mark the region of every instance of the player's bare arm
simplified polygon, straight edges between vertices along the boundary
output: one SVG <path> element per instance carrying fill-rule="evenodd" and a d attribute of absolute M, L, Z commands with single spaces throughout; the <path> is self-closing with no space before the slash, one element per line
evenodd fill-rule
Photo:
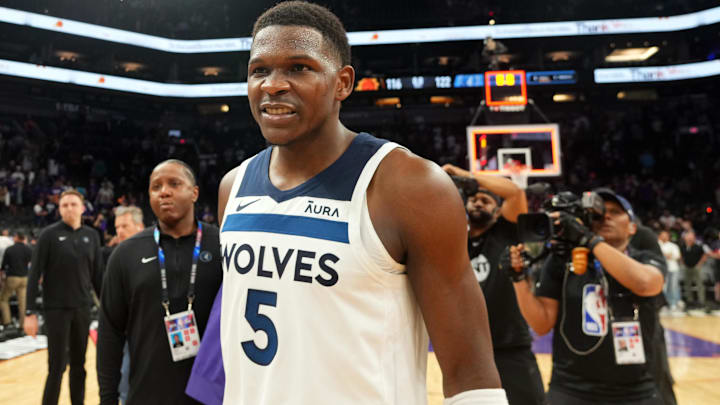
<path fill-rule="evenodd" d="M 221 181 L 219 188 L 218 197 L 218 223 L 221 228 L 224 217 L 225 208 L 227 204 L 234 180 L 236 176 L 239 166 L 225 174 Z"/>
<path fill-rule="evenodd" d="M 396 261 L 406 264 L 410 281 L 421 310 L 443 374 L 444 393 L 447 398 L 468 390 L 500 387 L 500 380 L 495 366 L 484 298 L 470 266 L 466 248 L 467 242 L 467 223 L 461 199 L 449 177 L 439 167 L 404 150 L 395 150 L 388 155 L 380 165 L 368 190 L 368 205 L 372 221 L 377 233 L 390 254 Z"/>
<path fill-rule="evenodd" d="M 513 285 L 520 310 L 523 316 L 531 328 L 539 335 L 544 335 L 550 332 L 556 323 L 558 311 L 558 301 L 554 299 L 546 297 L 538 297 L 534 295 L 531 288 L 529 278 L 518 282 L 514 282 Z M 521 253 L 524 249 L 524 244 L 519 244 L 510 248 L 511 261 L 511 265 L 514 271 L 520 272 L 524 270 L 524 261 L 521 256 Z"/>
<path fill-rule="evenodd" d="M 448 174 L 466 177 L 474 177 L 480 186 L 503 198 L 503 203 L 501 209 L 501 213 L 504 218 L 511 222 L 516 223 L 518 215 L 528 212 L 527 201 L 524 190 L 520 188 L 510 180 L 504 177 L 476 173 L 474 174 L 469 171 L 451 164 L 447 164 L 442 167 Z"/>

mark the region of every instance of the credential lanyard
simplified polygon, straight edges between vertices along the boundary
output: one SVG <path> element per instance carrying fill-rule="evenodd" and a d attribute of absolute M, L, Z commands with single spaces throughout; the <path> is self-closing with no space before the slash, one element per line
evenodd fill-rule
<path fill-rule="evenodd" d="M 161 275 L 162 297 L 162 306 L 164 307 L 166 315 L 170 317 L 169 306 L 170 303 L 167 285 L 167 276 L 164 251 L 160 244 L 160 232 L 158 227 L 156 225 L 154 232 L 154 238 L 158 248 L 158 261 Z M 198 221 L 196 237 L 192 260 L 190 279 L 187 296 L 188 302 L 188 311 L 192 310 L 192 306 L 195 296 L 194 291 L 197 269 L 197 263 L 199 258 L 202 235 L 202 224 Z"/>

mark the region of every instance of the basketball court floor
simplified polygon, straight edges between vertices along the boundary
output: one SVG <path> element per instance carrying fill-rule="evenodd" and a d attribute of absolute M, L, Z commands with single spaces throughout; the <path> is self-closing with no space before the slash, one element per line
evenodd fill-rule
<path fill-rule="evenodd" d="M 706 316 L 698 317 L 663 318 L 666 334 L 671 370 L 676 381 L 675 390 L 680 405 L 711 405 L 720 404 L 720 317 Z M 43 388 L 47 370 L 47 350 L 42 350 L 9 360 L 0 361 L 0 404 L 35 405 L 41 402 Z M 442 379 L 437 362 L 433 353 L 429 353 L 428 376 L 428 396 L 430 405 L 442 405 Z M 87 373 L 86 404 L 98 404 L 98 389 L 95 369 L 96 349 L 94 343 L 89 343 L 86 366 Z M 544 382 L 548 383 L 551 371 L 550 336 L 545 336 L 536 340 L 533 348 L 536 353 Z M 59 405 L 70 405 L 66 372 Z"/>

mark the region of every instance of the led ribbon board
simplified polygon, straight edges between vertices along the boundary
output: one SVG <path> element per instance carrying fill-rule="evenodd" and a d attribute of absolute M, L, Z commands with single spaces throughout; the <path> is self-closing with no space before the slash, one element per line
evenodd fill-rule
<path fill-rule="evenodd" d="M 352 32 L 348 33 L 349 42 L 353 46 L 482 40 L 490 36 L 496 39 L 525 38 L 643 33 L 656 32 L 670 32 L 691 29 L 720 22 L 720 6 L 705 10 L 677 16 L 600 20 L 513 24 L 471 26 Z M 36 28 L 174 53 L 204 53 L 250 51 L 251 37 L 209 39 L 199 40 L 181 40 L 149 35 L 66 19 L 18 10 L 0 6 L 0 22 L 19 25 L 24 25 Z"/>
<path fill-rule="evenodd" d="M 718 75 L 720 75 L 720 60 L 712 60 L 703 62 L 666 66 L 644 67 L 616 68 L 603 68 L 594 70 L 594 79 L 596 83 L 630 83 L 671 81 L 702 78 Z"/>

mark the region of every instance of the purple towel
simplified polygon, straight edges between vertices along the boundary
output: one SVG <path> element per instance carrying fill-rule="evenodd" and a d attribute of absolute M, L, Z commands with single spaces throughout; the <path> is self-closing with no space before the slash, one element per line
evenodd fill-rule
<path fill-rule="evenodd" d="M 216 296 L 201 343 L 198 354 L 194 362 L 190 378 L 184 393 L 206 405 L 221 405 L 223 400 L 225 377 L 221 350 L 220 333 L 220 326 L 222 291 L 222 286 Z"/>

